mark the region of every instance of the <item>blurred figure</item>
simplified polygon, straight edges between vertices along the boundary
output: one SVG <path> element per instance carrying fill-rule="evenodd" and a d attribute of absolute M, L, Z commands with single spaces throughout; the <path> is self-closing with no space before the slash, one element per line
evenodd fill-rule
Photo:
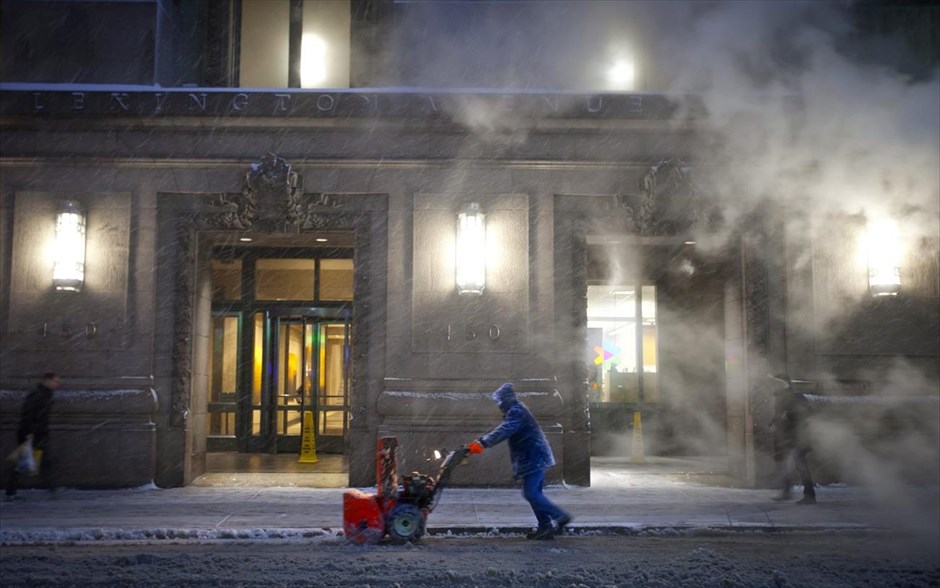
<path fill-rule="evenodd" d="M 773 417 L 771 423 L 774 445 L 774 457 L 781 486 L 781 493 L 773 500 L 782 501 L 791 499 L 792 471 L 794 467 L 803 485 L 803 498 L 796 504 L 807 505 L 816 504 L 815 486 L 808 463 L 807 456 L 811 449 L 805 428 L 808 414 L 808 400 L 805 395 L 795 390 L 789 376 L 782 374 L 771 376 L 781 387 L 775 392 Z"/>
<path fill-rule="evenodd" d="M 55 372 L 47 372 L 25 398 L 21 411 L 20 419 L 17 431 L 17 443 L 22 445 L 31 435 L 33 448 L 41 452 L 41 457 L 39 461 L 39 475 L 50 490 L 54 491 L 55 487 L 51 484 L 50 469 L 50 462 L 48 450 L 49 430 L 49 422 L 54 392 L 60 388 L 60 378 Z M 18 499 L 17 493 L 20 473 L 17 471 L 16 464 L 12 464 L 5 493 L 5 499 L 10 501 Z"/>
<path fill-rule="evenodd" d="M 513 384 L 505 383 L 491 395 L 503 414 L 503 423 L 479 439 L 468 444 L 469 453 L 482 454 L 486 448 L 491 447 L 503 441 L 508 440 L 514 478 L 523 480 L 523 495 L 530 504 L 538 522 L 538 529 L 527 534 L 527 539 L 540 540 L 552 540 L 573 518 L 543 495 L 543 486 L 547 468 L 555 465 L 553 454 L 544 433 L 527 407 L 515 397 Z"/>

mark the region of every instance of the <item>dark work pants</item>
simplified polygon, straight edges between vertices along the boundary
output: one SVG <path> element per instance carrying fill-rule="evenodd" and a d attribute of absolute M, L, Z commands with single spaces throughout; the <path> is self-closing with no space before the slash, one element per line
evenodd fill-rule
<path fill-rule="evenodd" d="M 552 520 L 558 520 L 567 513 L 550 501 L 544 494 L 542 490 L 546 473 L 544 469 L 527 475 L 523 477 L 523 496 L 529 502 L 538 522 L 539 528 L 547 528 L 552 526 Z"/>
<path fill-rule="evenodd" d="M 790 459 L 803 486 L 803 492 L 804 496 L 815 497 L 815 485 L 812 477 L 807 458 L 809 450 L 804 448 L 791 448 L 782 453 L 782 459 L 779 460 L 778 465 L 780 472 L 783 494 L 786 495 L 790 493 L 792 482 L 792 473 L 790 463 Z"/>

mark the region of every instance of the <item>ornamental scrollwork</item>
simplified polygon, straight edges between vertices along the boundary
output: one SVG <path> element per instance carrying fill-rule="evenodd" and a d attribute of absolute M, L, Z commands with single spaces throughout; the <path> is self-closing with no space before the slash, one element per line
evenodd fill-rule
<path fill-rule="evenodd" d="M 710 219 L 712 215 L 707 208 L 693 179 L 692 168 L 680 159 L 673 157 L 652 165 L 638 182 L 639 192 L 634 194 L 619 194 L 612 199 L 611 209 L 618 212 L 620 230 L 640 235 L 676 235 L 689 231 L 697 224 Z"/>
<path fill-rule="evenodd" d="M 303 194 L 303 177 L 292 169 L 290 162 L 270 152 L 258 162 L 251 164 L 249 170 L 243 174 L 241 192 L 234 194 L 219 194 L 210 200 L 196 220 L 197 226 L 202 229 L 245 230 L 276 232 L 294 232 L 320 229 L 326 222 L 323 218 L 323 213 L 340 206 L 336 199 L 324 194 Z"/>

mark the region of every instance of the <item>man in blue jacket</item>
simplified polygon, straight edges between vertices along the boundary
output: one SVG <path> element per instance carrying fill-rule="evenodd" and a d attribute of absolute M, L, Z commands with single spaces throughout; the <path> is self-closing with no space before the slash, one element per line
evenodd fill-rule
<path fill-rule="evenodd" d="M 555 465 L 553 454 L 544 433 L 527 407 L 515 397 L 513 383 L 504 383 L 492 395 L 503 414 L 503 422 L 493 430 L 468 445 L 469 453 L 480 454 L 486 449 L 508 439 L 514 478 L 523 480 L 523 495 L 530 504 L 538 522 L 538 529 L 526 535 L 528 539 L 541 540 L 552 540 L 556 532 L 561 533 L 572 517 L 549 500 L 543 493 L 543 486 L 547 468 Z"/>

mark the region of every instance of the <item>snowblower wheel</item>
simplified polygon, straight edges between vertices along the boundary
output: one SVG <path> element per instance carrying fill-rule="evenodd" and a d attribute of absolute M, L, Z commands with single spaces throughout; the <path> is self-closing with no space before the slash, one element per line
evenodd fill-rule
<path fill-rule="evenodd" d="M 399 504 L 393 509 L 388 518 L 387 527 L 387 533 L 390 539 L 394 543 L 404 543 L 417 540 L 424 534 L 424 522 L 420 510 L 414 504 Z"/>

